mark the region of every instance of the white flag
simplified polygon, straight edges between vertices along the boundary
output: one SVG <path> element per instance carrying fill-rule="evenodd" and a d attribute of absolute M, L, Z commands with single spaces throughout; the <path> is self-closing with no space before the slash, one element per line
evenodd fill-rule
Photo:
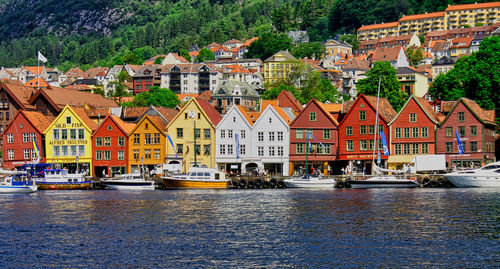
<path fill-rule="evenodd" d="M 47 58 L 40 53 L 40 51 L 38 51 L 38 60 L 45 63 L 47 62 Z"/>

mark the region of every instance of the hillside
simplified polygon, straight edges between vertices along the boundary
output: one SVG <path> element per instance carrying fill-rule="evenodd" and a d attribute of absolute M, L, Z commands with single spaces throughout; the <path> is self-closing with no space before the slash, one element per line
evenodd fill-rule
<path fill-rule="evenodd" d="M 65 69 L 75 65 L 100 65 L 107 66 L 122 62 L 132 51 L 142 59 L 147 58 L 153 54 L 175 51 L 195 45 L 203 46 L 213 42 L 223 42 L 231 38 L 246 39 L 270 30 L 283 32 L 297 29 L 308 30 L 312 41 L 323 41 L 332 37 L 337 33 L 354 33 L 355 29 L 362 25 L 376 22 L 397 20 L 402 14 L 413 14 L 428 11 L 444 10 L 448 3 L 471 3 L 476 1 L 464 0 L 426 0 L 422 1 L 412 0 L 336 0 L 170 0 L 164 1 L 146 0 L 0 0 L 0 66 L 36 65 L 36 51 L 40 50 L 49 60 L 49 65 L 57 65 Z"/>

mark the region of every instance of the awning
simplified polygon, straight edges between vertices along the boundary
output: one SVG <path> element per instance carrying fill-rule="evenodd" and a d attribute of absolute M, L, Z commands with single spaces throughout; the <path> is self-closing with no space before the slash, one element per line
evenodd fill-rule
<path fill-rule="evenodd" d="M 408 163 L 416 156 L 414 155 L 390 155 L 388 158 L 388 163 Z"/>

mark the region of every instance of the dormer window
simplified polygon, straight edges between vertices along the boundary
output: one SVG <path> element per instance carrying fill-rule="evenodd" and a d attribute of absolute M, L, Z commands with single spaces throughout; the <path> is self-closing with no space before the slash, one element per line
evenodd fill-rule
<path fill-rule="evenodd" d="M 66 117 L 66 124 L 71 124 L 72 121 L 70 116 Z"/>

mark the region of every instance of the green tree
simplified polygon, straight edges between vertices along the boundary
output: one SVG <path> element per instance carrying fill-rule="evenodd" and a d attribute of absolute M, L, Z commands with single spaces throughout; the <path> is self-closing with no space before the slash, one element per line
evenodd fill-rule
<path fill-rule="evenodd" d="M 307 43 L 299 43 L 297 46 L 293 47 L 291 51 L 292 55 L 298 58 L 304 58 L 306 57 L 310 59 L 314 58 L 317 59 L 321 59 L 322 56 L 326 51 L 325 45 L 319 42 L 309 42 Z"/>
<path fill-rule="evenodd" d="M 262 95 L 262 99 L 267 100 L 272 100 L 276 99 L 283 90 L 292 93 L 299 101 L 300 99 L 300 93 L 297 89 L 296 87 L 284 84 L 281 84 L 266 90 Z"/>
<path fill-rule="evenodd" d="M 128 103 L 123 103 L 124 106 L 137 107 L 152 106 L 150 105 L 164 107 L 175 108 L 180 102 L 180 101 L 175 93 L 169 89 L 160 88 L 157 86 L 152 86 L 149 91 L 140 93 L 135 96 L 133 101 Z"/>
<path fill-rule="evenodd" d="M 351 45 L 352 45 L 352 50 L 354 51 L 358 50 L 360 42 L 359 41 L 356 34 L 345 34 L 347 35 L 342 35 L 339 40 L 342 42 L 345 42 Z"/>
<path fill-rule="evenodd" d="M 180 56 L 184 58 L 188 61 L 191 62 L 191 58 L 188 50 L 186 49 L 181 49 L 179 53 Z"/>
<path fill-rule="evenodd" d="M 279 34 L 271 33 L 266 33 L 261 36 L 248 47 L 248 51 L 245 55 L 245 58 L 259 58 L 262 60 L 264 60 L 281 50 L 290 50 L 293 45 L 292 41 L 289 36 L 283 33 Z"/>
<path fill-rule="evenodd" d="M 123 70 L 119 73 L 117 82 L 113 82 L 116 83 L 115 89 L 111 94 L 112 97 L 118 98 L 118 104 L 122 104 L 122 99 L 123 97 L 132 96 L 128 89 L 125 85 L 124 83 L 128 80 L 132 79 L 131 78 L 126 71 Z"/>
<path fill-rule="evenodd" d="M 202 48 L 199 52 L 198 56 L 196 58 L 195 62 L 204 62 L 208 60 L 215 60 L 215 57 L 212 51 L 206 48 Z"/>
<path fill-rule="evenodd" d="M 130 53 L 122 57 L 123 62 L 127 64 L 137 65 L 141 65 L 143 62 L 143 61 L 139 56 L 134 53 Z"/>
<path fill-rule="evenodd" d="M 416 67 L 418 67 L 419 66 L 423 59 L 423 53 L 421 48 L 409 47 L 405 52 L 405 53 L 409 60 L 411 66 Z"/>
<path fill-rule="evenodd" d="M 396 75 L 396 70 L 389 62 L 385 61 L 383 62 L 375 62 L 372 68 L 369 70 L 367 78 L 358 81 L 357 88 L 358 92 L 367 95 L 373 96 L 377 96 L 378 87 L 379 83 L 379 79 L 381 78 L 380 91 L 380 97 L 386 98 L 397 112 L 400 110 L 406 101 L 408 97 L 401 89 L 401 87 Z"/>
<path fill-rule="evenodd" d="M 150 46 L 146 46 L 144 47 L 138 48 L 133 51 L 133 53 L 137 55 L 142 61 L 144 61 L 151 58 L 157 54 L 156 50 Z"/>
<path fill-rule="evenodd" d="M 163 60 L 164 59 L 166 58 L 162 56 L 161 57 L 157 57 L 155 60 L 154 64 L 161 64 Z"/>

